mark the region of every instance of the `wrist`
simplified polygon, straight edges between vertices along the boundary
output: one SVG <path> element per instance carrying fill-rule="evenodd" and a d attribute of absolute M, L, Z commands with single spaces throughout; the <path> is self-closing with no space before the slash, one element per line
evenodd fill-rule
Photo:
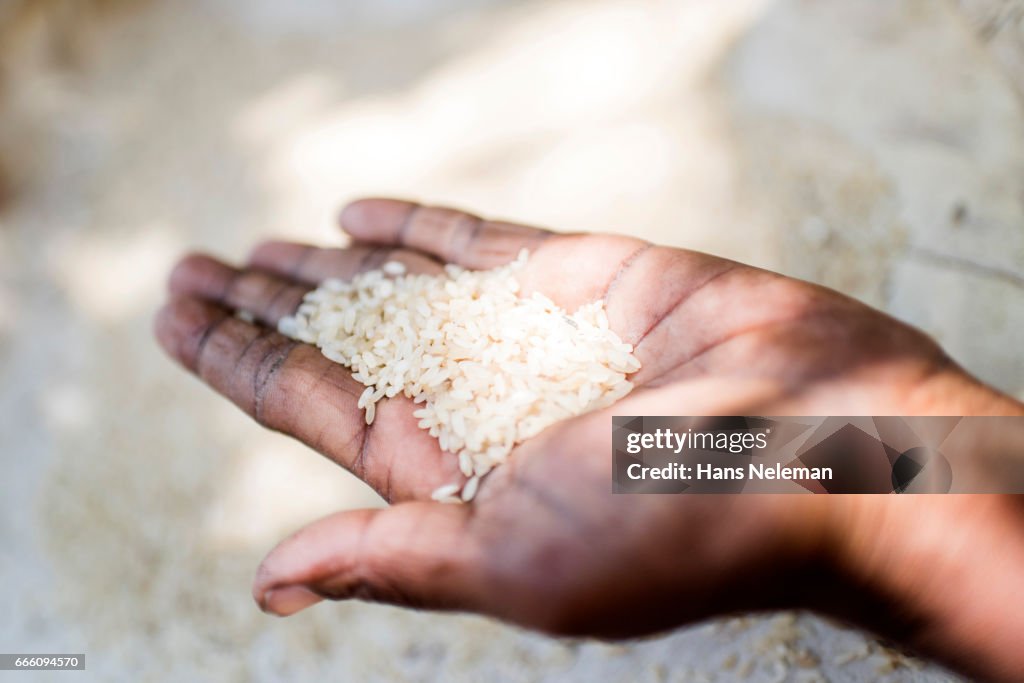
<path fill-rule="evenodd" d="M 1021 569 L 1024 564 L 1024 537 L 1019 528 L 1019 500 L 1008 496 L 953 495 L 943 496 L 877 496 L 837 496 L 831 505 L 828 559 L 834 594 L 822 597 L 818 608 L 840 618 L 858 624 L 896 642 L 973 675 L 992 680 L 1013 680 L 1024 667 L 1024 655 L 1017 640 L 1024 629 Z"/>

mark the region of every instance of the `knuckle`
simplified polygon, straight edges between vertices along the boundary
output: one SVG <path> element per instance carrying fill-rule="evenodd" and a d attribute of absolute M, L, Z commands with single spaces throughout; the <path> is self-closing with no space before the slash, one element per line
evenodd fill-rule
<path fill-rule="evenodd" d="M 448 248 L 454 253 L 462 252 L 471 249 L 485 226 L 485 221 L 480 217 L 472 214 L 461 212 L 456 212 L 449 219 L 450 223 Z"/>
<path fill-rule="evenodd" d="M 442 248 L 447 256 L 455 255 L 468 247 L 484 222 L 482 218 L 460 210 L 440 207 L 427 207 L 417 212 L 412 220 L 418 233 L 416 241 L 431 242 Z"/>
<path fill-rule="evenodd" d="M 306 290 L 294 286 L 287 282 L 278 282 L 274 288 L 270 290 L 266 299 L 266 305 L 265 316 L 269 321 L 274 323 L 282 317 L 293 314 L 298 309 Z"/>
<path fill-rule="evenodd" d="M 225 315 L 192 330 L 191 334 L 184 339 L 181 346 L 180 357 L 187 366 L 195 372 L 199 372 L 204 358 L 208 353 L 211 341 L 222 332 L 223 325 L 229 318 Z"/>
<path fill-rule="evenodd" d="M 392 247 L 368 247 L 358 263 L 356 270 L 360 272 L 377 268 L 384 264 L 386 261 L 391 260 L 392 255 L 396 253 L 396 248 Z"/>
<path fill-rule="evenodd" d="M 259 424 L 270 427 L 274 426 L 273 420 L 268 418 L 266 412 L 267 398 L 274 390 L 277 378 L 291 351 L 295 346 L 294 342 L 273 333 L 265 333 L 259 349 L 259 357 L 255 364 L 252 376 L 252 415 Z"/>
<path fill-rule="evenodd" d="M 370 439 L 372 426 L 361 423 L 359 429 L 359 434 L 352 440 L 358 442 L 356 454 L 349 469 L 354 474 L 359 478 L 363 480 L 367 479 L 368 462 L 370 450 Z"/>
<path fill-rule="evenodd" d="M 238 271 L 225 283 L 224 294 L 224 300 L 229 306 L 244 308 L 257 307 L 268 300 L 271 294 L 275 291 L 276 279 L 256 271 Z"/>

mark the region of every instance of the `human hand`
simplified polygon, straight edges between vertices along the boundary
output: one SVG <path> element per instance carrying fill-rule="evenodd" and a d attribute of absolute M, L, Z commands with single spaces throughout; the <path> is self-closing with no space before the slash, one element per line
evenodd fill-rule
<path fill-rule="evenodd" d="M 902 621 L 865 614 L 829 596 L 852 585 L 862 593 L 852 603 L 904 607 L 889 581 L 860 555 L 895 557 L 879 544 L 899 534 L 905 510 L 877 497 L 769 496 L 613 496 L 611 492 L 611 414 L 767 415 L 806 414 L 992 414 L 1020 411 L 1021 406 L 967 377 L 925 335 L 833 291 L 704 254 L 650 245 L 634 238 L 605 235 L 564 235 L 391 200 L 363 200 L 346 209 L 341 222 L 356 244 L 346 249 L 322 249 L 280 242 L 261 245 L 241 271 L 203 255 L 184 258 L 171 276 L 172 300 L 157 317 L 157 337 L 170 354 L 267 427 L 291 434 L 355 473 L 394 505 L 386 509 L 339 512 L 282 541 L 262 563 L 253 594 L 264 609 L 284 616 L 324 599 L 362 598 L 430 608 L 470 610 L 553 632 L 621 637 L 643 634 L 721 612 L 779 607 L 812 607 L 855 618 L 935 652 L 943 636 L 899 633 Z M 303 294 L 327 277 L 345 278 L 393 259 L 415 272 L 439 272 L 442 261 L 483 269 L 511 261 L 523 247 L 532 255 L 520 277 L 524 290 L 540 290 L 566 309 L 603 298 L 611 325 L 644 364 L 632 378 L 638 389 L 614 406 L 560 423 L 516 448 L 509 462 L 485 478 L 472 505 L 435 504 L 428 497 L 441 484 L 463 480 L 455 457 L 441 451 L 433 438 L 417 427 L 411 400 L 399 396 L 379 403 L 374 425 L 367 427 L 355 403 L 364 388 L 340 365 L 274 331 L 279 318 L 294 312 Z M 956 504 L 934 499 L 931 509 L 952 517 Z M 865 522 L 881 523 L 885 532 L 872 539 Z M 1003 503 L 980 506 L 1004 519 Z M 252 324 L 232 315 L 238 309 L 254 315 Z"/>

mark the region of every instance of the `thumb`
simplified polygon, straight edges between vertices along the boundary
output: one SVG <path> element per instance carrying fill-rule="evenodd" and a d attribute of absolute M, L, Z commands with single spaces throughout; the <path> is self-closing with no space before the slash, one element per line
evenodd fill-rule
<path fill-rule="evenodd" d="M 483 562 L 482 553 L 468 532 L 471 506 L 423 502 L 410 502 L 383 509 L 340 512 L 315 522 L 287 538 L 271 551 L 261 564 L 254 582 L 253 595 L 262 610 L 281 616 L 291 615 L 324 599 L 340 600 L 352 598 L 435 609 L 474 610 L 481 604 Z"/>

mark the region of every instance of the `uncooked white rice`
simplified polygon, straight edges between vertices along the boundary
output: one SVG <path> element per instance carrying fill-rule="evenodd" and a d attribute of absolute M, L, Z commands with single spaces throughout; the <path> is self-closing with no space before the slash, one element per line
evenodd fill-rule
<path fill-rule="evenodd" d="M 367 386 L 357 403 L 369 425 L 374 421 L 377 401 L 403 394 L 421 406 L 414 413 L 421 427 L 438 439 L 442 449 L 456 455 L 466 483 L 440 486 L 431 497 L 444 502 L 466 502 L 475 496 L 481 477 L 506 460 L 514 446 L 556 422 L 611 404 L 630 392 L 633 385 L 625 377 L 641 367 L 631 348 L 611 330 L 601 301 L 590 303 L 569 314 L 540 293 L 521 298 L 516 273 L 524 267 L 529 255 L 524 249 L 515 262 L 492 270 L 472 271 L 448 264 L 440 275 L 407 274 L 404 265 L 393 260 L 348 282 L 330 278 L 307 294 L 295 315 L 281 320 L 278 329 L 289 337 L 317 345 L 326 357 L 351 369 L 355 379 Z"/>

